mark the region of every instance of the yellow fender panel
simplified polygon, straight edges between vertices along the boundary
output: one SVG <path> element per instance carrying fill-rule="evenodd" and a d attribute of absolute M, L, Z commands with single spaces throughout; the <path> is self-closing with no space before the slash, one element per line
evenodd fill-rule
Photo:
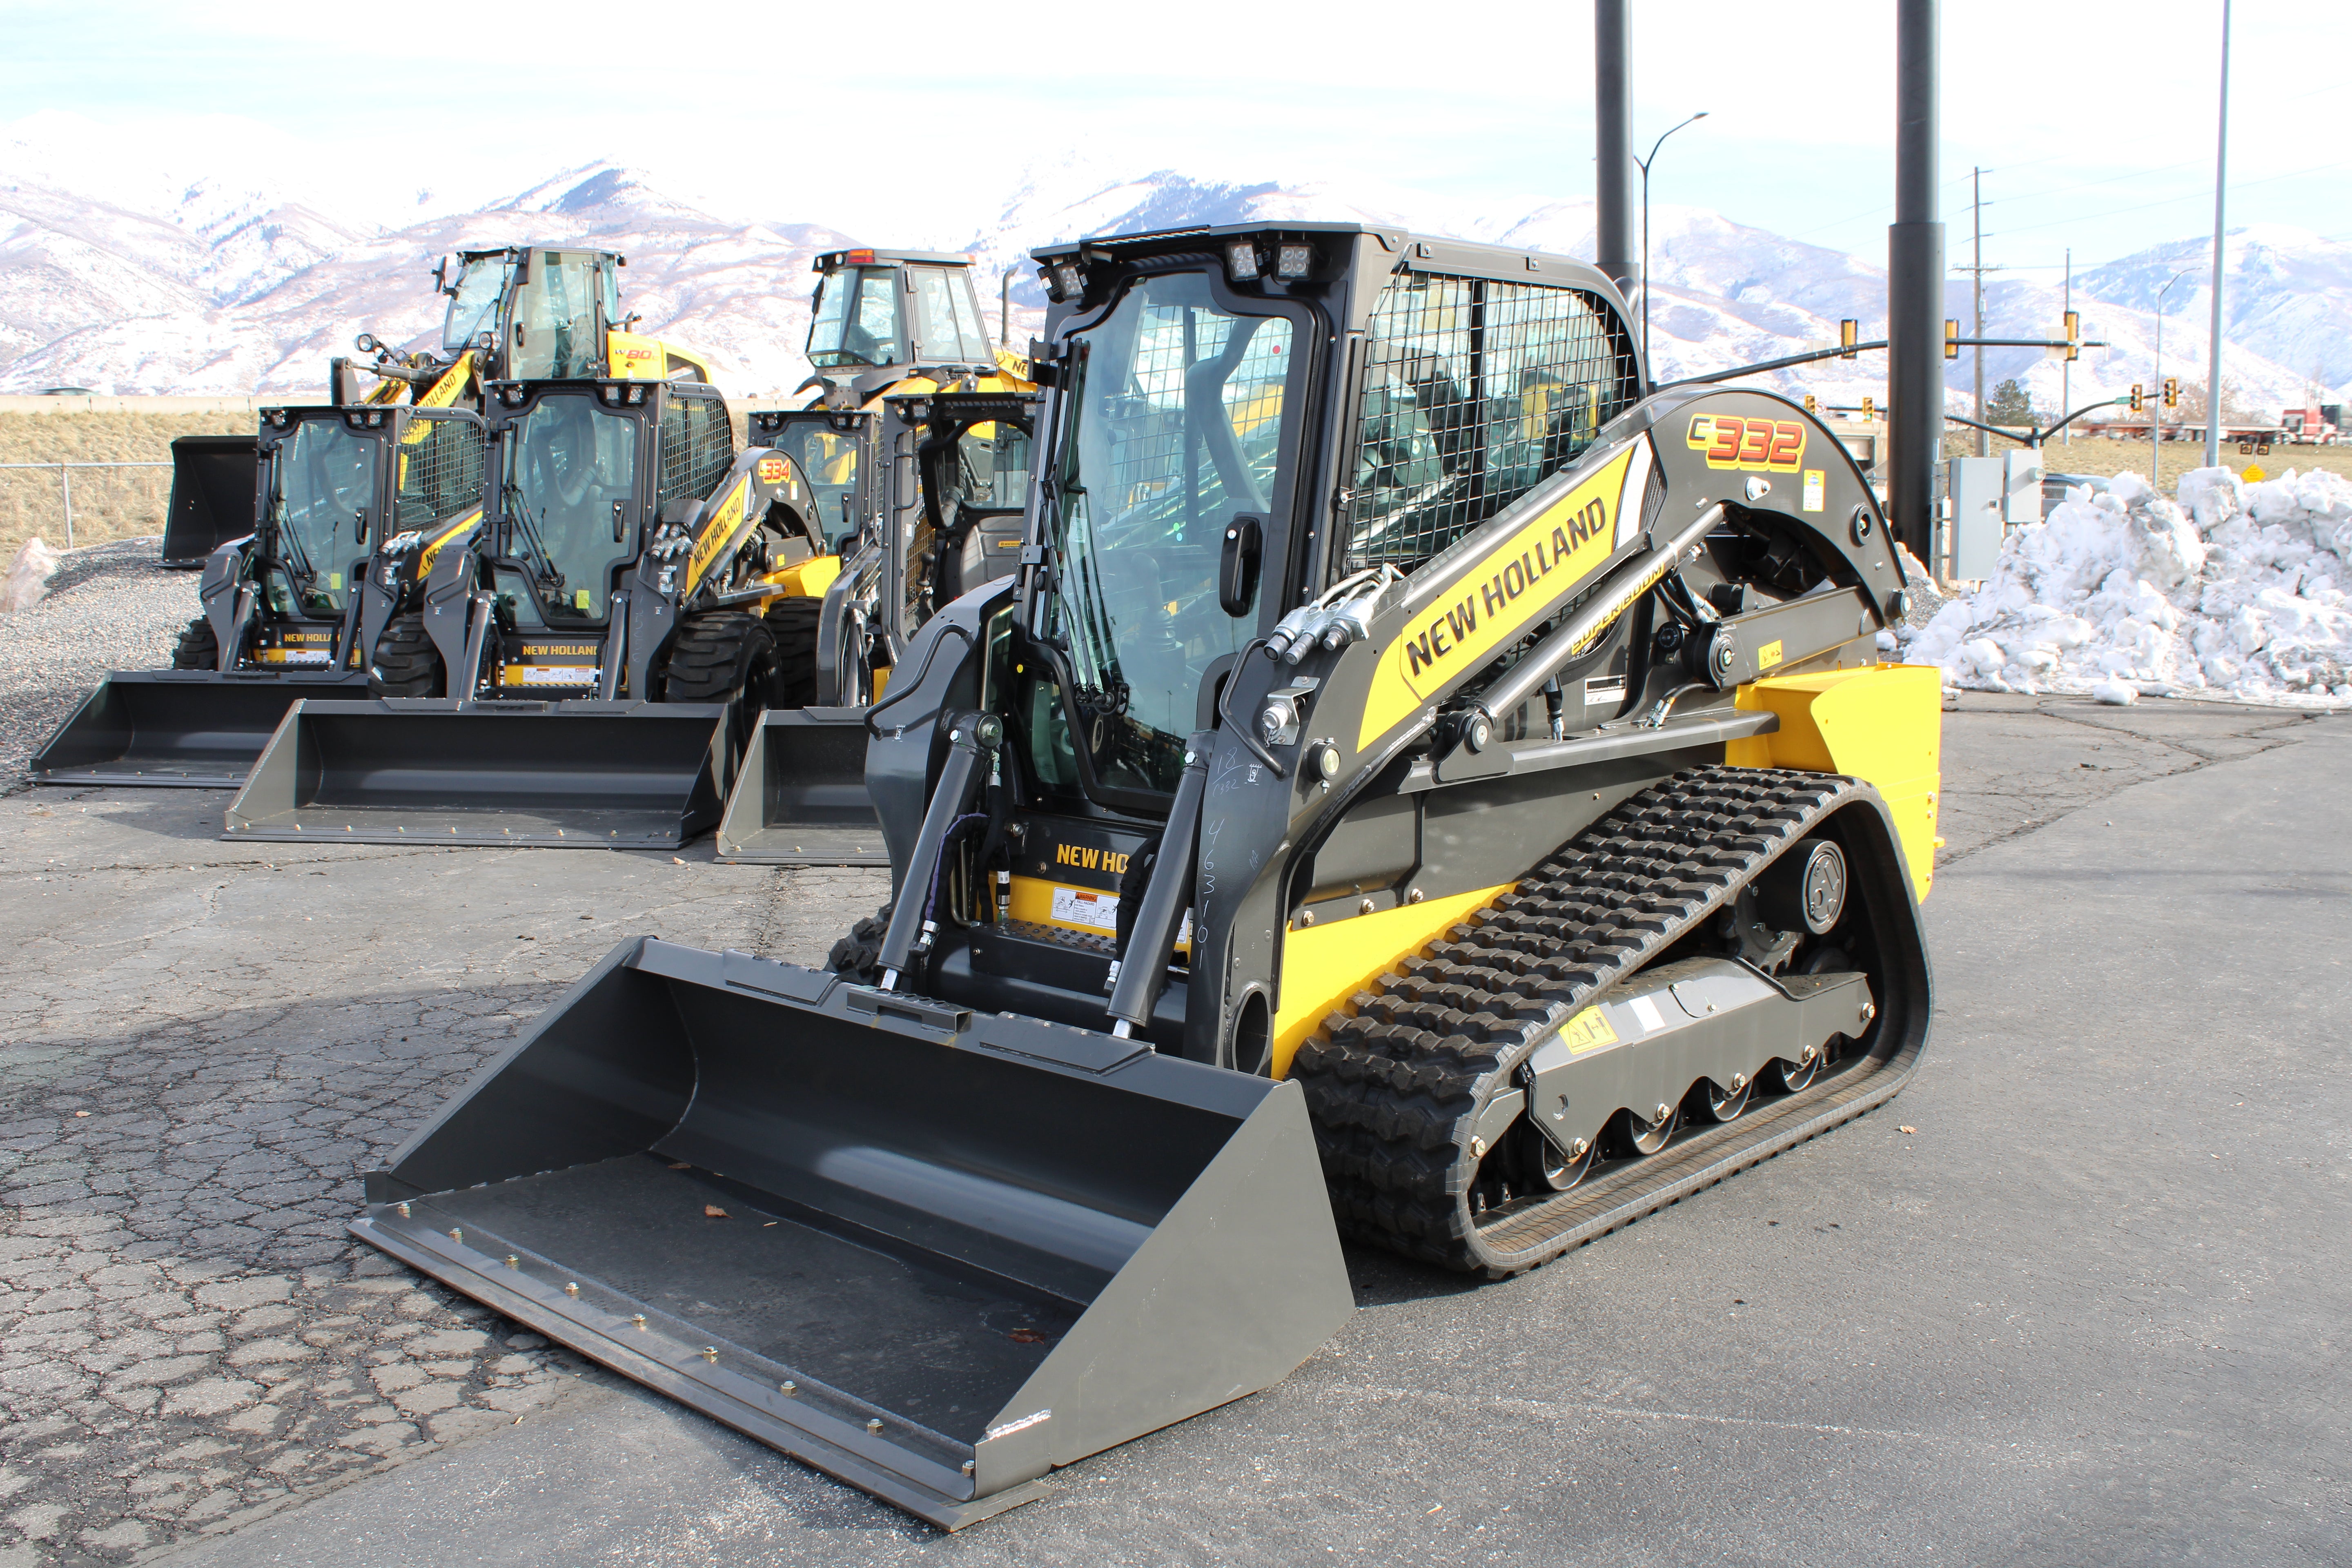
<path fill-rule="evenodd" d="M 1932 881 L 1940 777 L 1941 671 L 1930 666 L 1883 665 L 1759 680 L 1738 689 L 1739 709 L 1773 710 L 1781 718 L 1779 732 L 1727 742 L 1725 761 L 1729 766 L 1786 768 L 1841 773 L 1859 778 L 1875 786 L 1893 815 L 1916 897 L 1926 900 Z"/>
<path fill-rule="evenodd" d="M 1284 936 L 1281 956 L 1281 1001 L 1276 1019 L 1271 1070 L 1275 1079 L 1284 1078 L 1299 1045 L 1328 1017 L 1373 980 L 1423 952 L 1470 912 L 1487 906 L 1517 886 L 1514 882 L 1337 921 L 1328 925 L 1290 930 Z"/>

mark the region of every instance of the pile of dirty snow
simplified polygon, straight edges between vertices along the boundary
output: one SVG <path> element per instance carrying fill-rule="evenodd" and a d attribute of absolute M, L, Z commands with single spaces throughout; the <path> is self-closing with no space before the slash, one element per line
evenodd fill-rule
<path fill-rule="evenodd" d="M 2000 691 L 2084 693 L 2120 704 L 2147 694 L 2318 708 L 2352 702 L 2352 480 L 2321 470 L 2245 485 L 2226 468 L 2195 469 L 2179 479 L 2177 503 L 2161 497 L 2137 474 L 2119 474 L 2102 495 L 2077 488 L 2039 524 L 2021 527 L 2005 540 L 1995 571 L 1976 594 L 1949 599 L 1926 625 L 1896 630 L 1906 662 L 1939 665 L 1953 686 Z"/>

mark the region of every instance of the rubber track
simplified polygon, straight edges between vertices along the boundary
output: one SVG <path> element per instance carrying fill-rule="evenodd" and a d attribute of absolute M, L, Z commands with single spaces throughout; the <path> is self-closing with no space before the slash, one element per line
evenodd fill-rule
<path fill-rule="evenodd" d="M 1854 779 L 1815 773 L 1713 766 L 1685 771 L 1630 798 L 1531 870 L 1514 891 L 1455 927 L 1374 992 L 1359 992 L 1296 1056 L 1289 1075 L 1303 1086 L 1342 1234 L 1442 1267 L 1500 1277 L 1523 1270 L 1681 1195 L 1692 1169 L 1718 1181 L 1712 1166 L 1694 1167 L 1681 1140 L 1655 1156 L 1622 1163 L 1568 1193 L 1519 1200 L 1475 1226 L 1467 1197 L 1478 1163 L 1467 1149 L 1475 1115 L 1538 1044 L 1723 905 L 1770 861 L 1833 811 L 1872 792 Z M 1704 1135 L 1712 1149 L 1730 1136 L 1738 1169 L 1812 1132 L 1803 1130 L 1762 1150 L 1740 1131 L 1765 1119 L 1782 1123 L 1851 1074 L 1842 1074 Z M 1846 1119 L 1893 1093 L 1903 1073 L 1867 1099 L 1838 1094 Z"/>

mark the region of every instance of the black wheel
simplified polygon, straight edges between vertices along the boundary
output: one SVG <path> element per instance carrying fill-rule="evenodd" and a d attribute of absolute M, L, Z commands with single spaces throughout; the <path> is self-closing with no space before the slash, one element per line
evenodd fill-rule
<path fill-rule="evenodd" d="M 790 597 L 777 601 L 767 612 L 764 620 L 773 639 L 778 668 L 778 694 L 775 704 L 780 707 L 807 707 L 817 702 L 817 669 L 816 652 L 823 600 L 811 597 Z"/>
<path fill-rule="evenodd" d="M 377 698 L 431 698 L 445 695 L 446 680 L 440 652 L 425 626 L 421 614 L 409 614 L 394 618 L 379 639 L 368 670 L 370 696 Z"/>
<path fill-rule="evenodd" d="M 747 612 L 708 612 L 687 617 L 672 642 L 663 678 L 663 700 L 675 703 L 721 702 L 731 704 L 728 726 L 729 759 L 740 759 L 762 711 L 773 703 L 779 684 L 777 654 L 773 636 L 761 617 Z"/>
<path fill-rule="evenodd" d="M 885 903 L 875 916 L 859 920 L 847 935 L 836 941 L 828 956 L 826 968 L 869 984 L 880 983 L 879 953 L 894 908 L 894 903 Z"/>
<path fill-rule="evenodd" d="M 218 644 L 213 626 L 207 618 L 199 617 L 190 622 L 179 637 L 173 652 L 173 668 L 179 669 L 216 669 L 218 666 Z"/>

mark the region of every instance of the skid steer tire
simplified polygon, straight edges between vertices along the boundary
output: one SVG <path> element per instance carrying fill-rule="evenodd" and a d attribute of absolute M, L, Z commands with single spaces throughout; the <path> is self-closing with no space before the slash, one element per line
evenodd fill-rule
<path fill-rule="evenodd" d="M 369 669 L 369 692 L 373 698 L 430 698 L 443 696 L 446 683 L 441 657 L 419 614 L 408 614 L 394 618 L 377 643 Z"/>
<path fill-rule="evenodd" d="M 813 597 L 788 597 L 776 602 L 767 612 L 764 620 L 773 638 L 778 669 L 778 696 L 774 705 L 786 708 L 812 706 L 817 701 L 817 641 L 824 600 Z"/>
<path fill-rule="evenodd" d="M 216 636 L 208 618 L 199 617 L 190 622 L 179 637 L 173 658 L 173 668 L 215 670 L 218 666 L 218 647 Z"/>
<path fill-rule="evenodd" d="M 859 920 L 847 935 L 836 941 L 828 956 L 825 967 L 865 984 L 877 984 L 881 977 L 879 956 L 894 909 L 894 902 L 885 903 L 875 916 Z"/>
<path fill-rule="evenodd" d="M 665 668 L 664 700 L 674 702 L 724 702 L 746 696 L 754 712 L 769 704 L 776 683 L 777 659 L 776 638 L 759 616 L 740 612 L 714 612 L 688 617 L 675 638 Z"/>

